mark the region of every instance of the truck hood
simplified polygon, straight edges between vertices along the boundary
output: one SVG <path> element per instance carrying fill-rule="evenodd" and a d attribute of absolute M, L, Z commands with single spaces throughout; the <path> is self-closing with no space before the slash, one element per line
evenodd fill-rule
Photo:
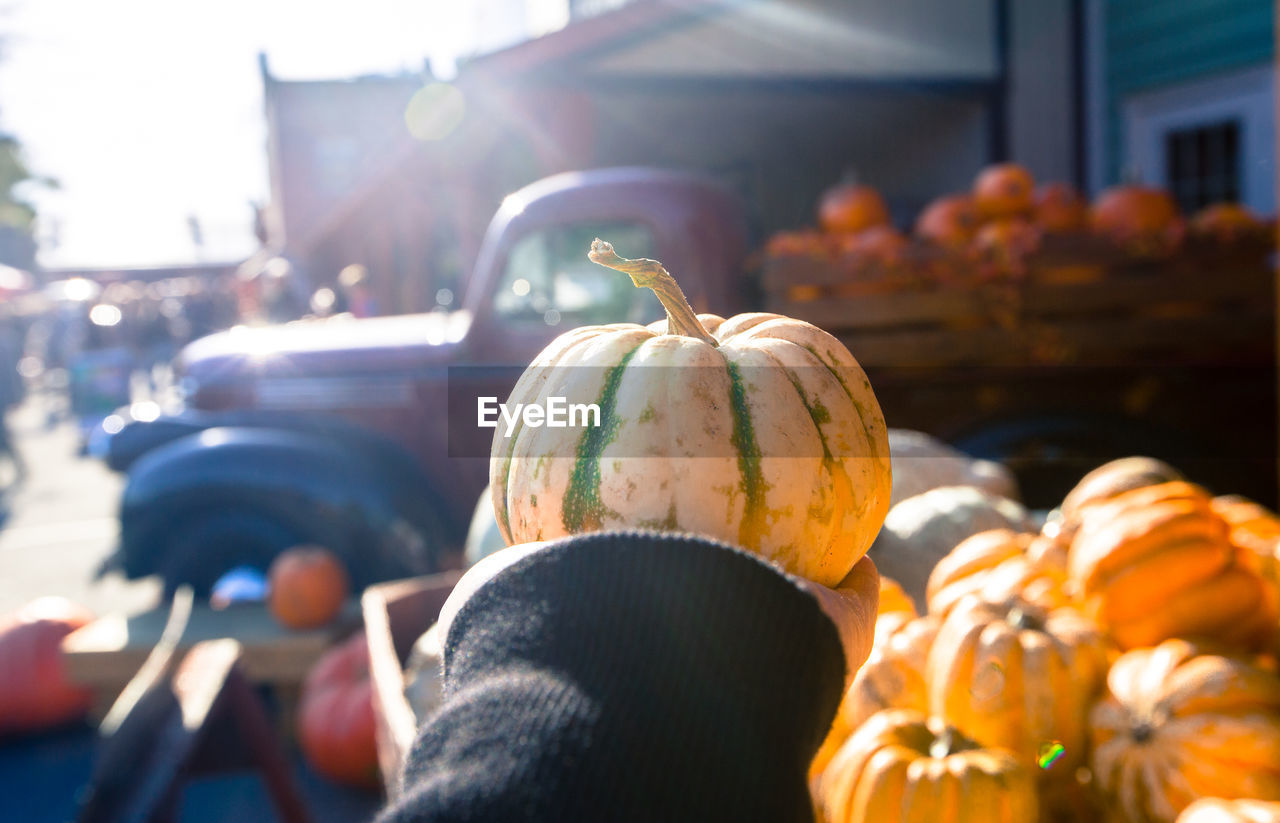
<path fill-rule="evenodd" d="M 458 311 L 359 319 L 344 317 L 300 321 L 265 327 L 238 327 L 193 341 L 180 354 L 177 363 L 180 373 L 198 379 L 224 380 L 236 376 L 275 374 L 320 374 L 347 371 L 353 368 L 363 371 L 429 365 L 448 357 L 444 353 L 462 341 L 471 326 L 470 312 Z"/>

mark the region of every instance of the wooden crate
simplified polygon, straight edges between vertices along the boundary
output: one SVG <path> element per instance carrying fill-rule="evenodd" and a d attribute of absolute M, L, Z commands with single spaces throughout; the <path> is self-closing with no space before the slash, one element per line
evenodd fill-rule
<path fill-rule="evenodd" d="M 449 571 L 438 574 L 375 585 L 365 590 L 361 603 L 369 649 L 379 764 L 388 798 L 395 798 L 400 793 L 400 774 L 420 722 L 404 695 L 404 666 L 415 642 L 437 619 L 441 609 L 463 572 Z"/>
<path fill-rule="evenodd" d="M 938 288 L 917 277 L 915 287 L 878 294 L 877 284 L 884 281 L 873 271 L 860 286 L 855 272 L 830 262 L 800 257 L 773 258 L 765 262 L 762 278 L 767 310 L 812 322 L 842 339 L 865 367 L 981 365 L 1105 365 L 1144 362 L 1241 362 L 1273 358 L 1275 287 L 1266 247 L 1253 245 L 1224 249 L 1198 243 L 1168 258 L 1135 258 L 1099 242 L 1056 239 L 1029 258 L 1022 279 Z"/>

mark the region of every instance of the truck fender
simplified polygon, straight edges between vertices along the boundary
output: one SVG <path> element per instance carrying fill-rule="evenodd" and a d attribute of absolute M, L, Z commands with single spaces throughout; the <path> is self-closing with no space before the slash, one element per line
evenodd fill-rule
<path fill-rule="evenodd" d="M 423 488 L 404 488 L 405 478 L 379 470 L 379 462 L 353 446 L 304 433 L 262 428 L 214 427 L 179 437 L 142 455 L 133 466 L 121 499 L 121 562 L 128 576 L 135 577 L 164 571 L 187 561 L 171 555 L 176 550 L 203 552 L 211 549 L 182 542 L 193 529 L 226 526 L 230 517 L 275 525 L 274 544 L 290 539 L 323 544 L 343 557 L 356 587 L 383 579 L 435 571 L 439 561 L 427 517 L 433 499 L 417 500 L 419 511 L 408 512 L 406 502 L 430 493 Z M 270 552 L 258 551 L 256 556 L 244 558 L 250 565 L 265 566 Z M 212 582 L 201 578 L 196 585 Z"/>
<path fill-rule="evenodd" d="M 123 428 L 114 433 L 106 432 L 105 427 L 112 418 L 107 418 L 90 437 L 90 453 L 102 459 L 111 470 L 125 473 L 144 454 L 169 442 L 209 428 L 209 423 L 199 418 L 186 415 L 169 416 L 147 421 L 133 420 L 127 411 L 121 410 L 114 415 L 118 422 L 123 422 Z"/>

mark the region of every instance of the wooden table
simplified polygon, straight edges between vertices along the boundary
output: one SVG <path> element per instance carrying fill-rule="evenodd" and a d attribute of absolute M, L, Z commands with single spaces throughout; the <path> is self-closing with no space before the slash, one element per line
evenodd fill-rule
<path fill-rule="evenodd" d="M 195 604 L 178 648 L 184 652 L 202 641 L 233 637 L 242 647 L 241 665 L 249 681 L 273 686 L 282 707 L 281 723 L 291 723 L 291 710 L 304 679 L 318 657 L 336 641 L 360 627 L 360 606 L 353 599 L 334 622 L 318 630 L 296 631 L 281 626 L 262 605 L 241 604 L 217 611 L 205 603 Z M 169 612 L 166 606 L 133 616 L 107 615 L 67 636 L 62 643 L 64 666 L 69 680 L 92 688 L 96 697 L 91 715 L 99 720 L 138 670 L 160 637 Z"/>

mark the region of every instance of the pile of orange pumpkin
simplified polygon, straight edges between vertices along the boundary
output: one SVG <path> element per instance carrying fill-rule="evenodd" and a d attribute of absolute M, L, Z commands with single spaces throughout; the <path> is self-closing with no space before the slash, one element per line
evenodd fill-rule
<path fill-rule="evenodd" d="M 1214 496 L 1156 460 L 1133 458 L 1106 464 L 1082 479 L 1038 533 L 983 531 L 961 542 L 931 570 L 925 603 L 914 604 L 891 579 L 883 578 L 874 652 L 853 680 L 809 775 L 816 807 L 824 823 L 923 820 L 1012 822 L 1096 820 L 1129 823 L 1280 820 L 1280 677 L 1276 660 L 1280 574 L 1280 517 L 1247 499 Z"/>
<path fill-rule="evenodd" d="M 914 284 L 918 277 L 917 267 L 910 255 L 910 242 L 907 236 L 893 227 L 885 200 L 873 186 L 846 183 L 832 187 L 822 194 L 817 205 L 818 226 L 774 233 L 765 244 L 765 255 L 769 258 L 799 257 L 839 267 L 848 278 L 848 286 L 865 291 L 888 291 Z"/>
<path fill-rule="evenodd" d="M 1040 248 L 1045 235 L 1091 236 L 1111 245 L 1124 256 L 1159 257 L 1176 253 L 1188 236 L 1219 246 L 1267 239 L 1271 230 L 1269 224 L 1237 203 L 1218 203 L 1184 219 L 1170 193 L 1162 189 L 1136 184 L 1118 185 L 1103 192 L 1091 204 L 1072 185 L 1053 181 L 1038 186 L 1031 173 L 1019 164 L 1007 163 L 986 167 L 977 175 L 970 191 L 941 196 L 926 206 L 915 219 L 912 238 L 893 227 L 882 195 L 871 186 L 844 182 L 823 192 L 817 205 L 817 226 L 774 234 L 764 249 L 768 258 L 803 257 L 840 267 L 849 280 L 842 288 L 853 293 L 883 292 L 923 286 L 964 286 L 995 280 L 1019 279 L 1027 274 L 1027 258 Z"/>

